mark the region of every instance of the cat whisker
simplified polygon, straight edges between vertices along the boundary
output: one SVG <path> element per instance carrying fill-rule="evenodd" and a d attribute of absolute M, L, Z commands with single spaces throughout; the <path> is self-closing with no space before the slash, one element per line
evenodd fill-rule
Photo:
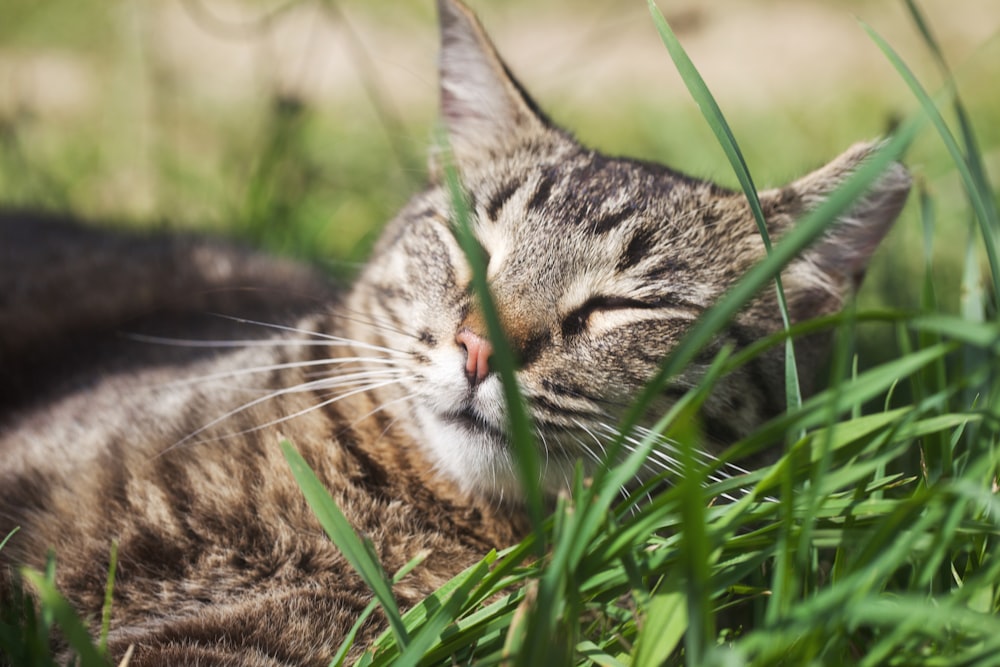
<path fill-rule="evenodd" d="M 389 369 L 377 371 L 360 371 L 356 373 L 339 375 L 332 377 L 325 373 L 314 380 L 289 387 L 287 393 L 291 394 L 309 391 L 320 391 L 360 385 L 374 379 L 397 376 L 405 371 L 398 369 Z M 274 388 L 227 383 L 222 385 L 231 391 L 240 392 L 274 395 Z"/>
<path fill-rule="evenodd" d="M 414 392 L 381 404 L 372 410 L 350 423 L 354 426 L 368 418 L 394 405 L 414 400 L 419 397 L 419 393 Z M 399 421 L 399 416 L 390 421 L 382 431 L 380 435 L 384 435 L 392 425 Z"/>
<path fill-rule="evenodd" d="M 607 452 L 604 444 L 597 435 L 580 420 L 574 420 L 577 426 L 592 439 L 602 454 L 599 455 L 595 452 L 576 435 L 574 438 L 584 451 L 598 465 L 607 464 L 606 457 Z"/>
<path fill-rule="evenodd" d="M 410 354 L 402 351 L 348 339 L 341 339 L 332 341 L 318 340 L 284 339 L 280 338 L 270 339 L 189 339 L 165 337 L 124 332 L 123 336 L 135 341 L 170 346 L 193 348 L 234 348 L 263 347 L 267 348 L 323 346 L 328 347 L 356 347 L 380 352 L 404 358 Z"/>
<path fill-rule="evenodd" d="M 375 384 L 366 384 L 346 393 L 339 393 L 306 408 L 257 425 L 251 428 L 240 431 L 219 436 L 216 440 L 224 440 L 254 432 L 288 421 L 322 408 L 354 395 L 363 393 L 399 382 L 399 378 L 391 381 Z"/>
<path fill-rule="evenodd" d="M 399 364 L 397 360 L 374 357 L 355 357 L 353 358 L 344 358 L 343 362 L 336 360 L 330 360 L 327 366 L 335 366 L 332 368 L 322 369 L 323 364 L 316 364 L 317 368 L 313 370 L 303 371 L 302 375 L 307 378 L 317 378 L 330 377 L 332 372 L 338 372 L 343 374 L 347 371 L 354 373 L 369 372 L 378 373 L 394 371 L 407 372 L 405 368 Z M 345 365 L 340 368 L 334 367 L 341 363 Z"/>
<path fill-rule="evenodd" d="M 585 424 L 576 419 L 575 422 L 581 430 L 592 438 L 601 452 L 600 456 L 590 448 L 580 437 L 576 436 L 574 438 L 588 456 L 598 465 L 608 465 L 607 456 L 607 451 L 603 441 Z M 629 496 L 629 492 L 627 487 L 623 485 L 619 487 L 619 492 L 622 496 L 623 500 L 627 500 Z M 652 498 L 650 494 L 646 493 L 647 499 L 651 502 Z M 633 506 L 630 511 L 634 513 L 637 509 Z M 647 467 L 644 463 L 643 467 Z"/>
<path fill-rule="evenodd" d="M 321 346 L 330 346 L 331 342 L 322 340 L 276 339 L 230 339 L 220 340 L 175 338 L 133 333 L 122 333 L 124 337 L 135 341 L 163 345 L 194 348 L 240 348 L 244 347 Z"/>
<path fill-rule="evenodd" d="M 399 379 L 406 371 L 399 369 L 392 368 L 383 370 L 368 370 L 321 378 L 303 383 L 290 388 L 289 393 L 297 393 L 333 389 L 345 386 L 352 386 L 363 383 L 369 380 L 387 377 L 393 377 Z"/>
<path fill-rule="evenodd" d="M 287 332 L 303 334 L 325 340 L 344 340 L 338 336 L 333 335 L 322 332 L 304 328 L 261 321 L 218 313 L 209 313 L 215 317 L 231 321 L 242 324 L 247 324 Z"/>
<path fill-rule="evenodd" d="M 342 343 L 365 349 L 376 350 L 389 353 L 406 354 L 403 352 L 361 341 L 304 328 L 265 322 L 219 314 L 212 315 L 239 323 L 263 327 L 291 333 L 298 333 L 332 343 Z M 322 344 L 318 342 L 314 344 Z"/>
<path fill-rule="evenodd" d="M 246 403 L 210 421 L 160 452 L 157 456 L 162 456 L 174 449 L 192 440 L 200 434 L 240 413 L 247 411 L 255 406 L 283 395 L 298 393 L 312 389 L 322 389 L 324 380 L 318 380 L 280 389 Z M 374 383 L 364 383 L 358 388 L 343 394 L 338 394 L 333 398 L 323 401 L 316 405 L 242 431 L 220 436 L 214 439 L 221 440 L 256 431 L 307 413 L 348 397 L 387 386 L 404 381 L 406 377 L 397 377 L 391 380 Z"/>
<path fill-rule="evenodd" d="M 545 437 L 544 431 L 539 430 L 537 433 L 539 439 L 545 456 L 544 466 L 547 468 L 550 464 L 550 448 Z"/>
<path fill-rule="evenodd" d="M 725 462 L 721 469 L 732 473 L 722 479 L 738 476 L 750 474 L 749 470 L 735 463 Z M 720 460 L 716 457 L 705 452 L 697 451 L 699 457 L 706 463 L 714 463 Z M 654 432 L 646 427 L 637 426 L 636 430 L 644 435 Z M 671 447 L 675 447 L 669 440 L 665 440 Z"/>
<path fill-rule="evenodd" d="M 378 318 L 373 314 L 364 312 L 357 309 L 352 309 L 345 306 L 340 306 L 330 310 L 331 314 L 340 319 L 367 326 L 369 326 L 410 338 L 419 339 L 419 337 L 416 333 L 406 331 L 396 326 L 385 318 Z M 352 314 L 345 316 L 344 312 Z"/>
<path fill-rule="evenodd" d="M 677 452 L 677 445 L 668 438 L 644 427 L 637 427 L 634 429 L 644 437 L 653 436 L 657 440 L 656 445 L 650 452 L 650 458 L 646 460 L 650 465 L 654 465 L 662 471 L 681 475 L 683 471 L 679 461 L 671 456 L 669 452 Z M 749 473 L 745 469 L 735 464 L 724 463 L 720 469 L 708 472 L 706 476 L 708 481 L 719 483 Z M 641 445 L 642 439 L 631 435 L 627 435 L 622 439 L 623 445 L 629 452 L 634 452 L 637 447 Z M 702 465 L 710 466 L 718 462 L 717 458 L 703 451 L 695 451 L 696 455 Z M 610 434 L 616 435 L 620 432 L 610 425 L 602 422 L 598 425 Z M 719 495 L 732 502 L 736 502 L 739 498 L 727 492 Z M 741 489 L 741 495 L 744 496 L 751 492 L 750 489 Z"/>
<path fill-rule="evenodd" d="M 292 369 L 352 363 L 368 363 L 392 366 L 396 361 L 378 357 L 332 357 L 323 359 L 291 362 L 265 365 L 209 374 L 170 381 L 162 384 L 163 387 L 183 386 L 261 373 Z"/>

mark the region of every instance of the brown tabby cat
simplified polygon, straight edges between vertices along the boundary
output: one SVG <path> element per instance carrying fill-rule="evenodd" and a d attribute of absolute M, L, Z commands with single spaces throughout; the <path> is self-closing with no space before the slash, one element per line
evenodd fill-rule
<path fill-rule="evenodd" d="M 492 548 L 518 541 L 525 527 L 506 429 L 505 408 L 480 310 L 470 292 L 470 267 L 455 240 L 450 196 L 436 180 L 392 221 L 353 290 L 340 296 L 307 270 L 219 244 L 183 238 L 136 237 L 89 230 L 43 216 L 0 215 L 0 397 L 0 537 L 21 526 L 0 558 L 41 568 L 49 548 L 58 555 L 58 586 L 87 618 L 99 617 L 112 539 L 121 544 L 109 645 L 115 658 L 134 646 L 130 665 L 325 665 L 371 594 L 320 529 L 291 475 L 278 445 L 286 437 L 300 450 L 357 529 L 372 539 L 387 570 L 394 571 L 423 550 L 432 555 L 394 589 L 402 606 L 411 606 Z M 472 202 L 474 231 L 488 258 L 488 277 L 506 330 L 520 360 L 517 376 L 544 448 L 543 488 L 551 494 L 564 487 L 578 458 L 595 466 L 621 412 L 692 322 L 765 253 L 744 196 L 647 162 L 609 157 L 583 147 L 547 120 L 507 70 L 472 14 L 455 0 L 441 0 L 441 106 L 454 157 Z M 910 185 L 906 170 L 895 164 L 831 233 L 783 273 L 792 314 L 797 321 L 837 310 L 901 208 Z M 783 371 L 779 356 L 766 356 L 728 377 L 702 410 L 712 444 L 730 442 L 782 409 Z M 778 237 L 850 175 L 873 149 L 860 144 L 819 170 L 781 189 L 760 194 L 772 237 Z M 726 330 L 722 338 L 741 346 L 782 326 L 771 290 L 765 290 Z M 668 403 L 698 376 L 696 363 L 663 398 Z M 672 466 L 667 448 L 648 460 L 651 474 Z M 382 629 L 373 620 L 359 634 L 361 647 Z M 805 358 L 824 355 L 816 342 L 799 347 Z M 172 346 L 119 331 L 176 339 Z"/>

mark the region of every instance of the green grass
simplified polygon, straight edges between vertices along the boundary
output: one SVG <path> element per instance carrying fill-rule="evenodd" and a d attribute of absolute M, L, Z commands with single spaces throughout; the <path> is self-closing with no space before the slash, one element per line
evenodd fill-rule
<path fill-rule="evenodd" d="M 752 293 L 768 286 L 794 252 L 821 233 L 885 164 L 911 145 L 918 155 L 944 154 L 920 177 L 905 224 L 916 232 L 891 237 L 868 284 L 875 291 L 840 315 L 790 329 L 792 337 L 822 327 L 834 331 L 835 349 L 825 390 L 798 403 L 723 454 L 724 462 L 787 440 L 786 452 L 776 463 L 740 479 L 710 482 L 711 469 L 694 456 L 698 443 L 691 417 L 719 375 L 788 338 L 782 333 L 735 355 L 723 349 L 703 381 L 663 417 L 657 428 L 681 441 L 684 471 L 670 488 L 647 498 L 642 488 L 620 503 L 619 485 L 632 476 L 645 450 L 577 484 L 549 518 L 541 520 L 539 499 L 533 501 L 536 531 L 521 544 L 489 555 L 415 608 L 401 613 L 387 595 L 389 577 L 350 530 L 328 519 L 330 535 L 377 590 L 390 626 L 361 664 L 674 665 L 987 665 L 1000 663 L 1000 501 L 997 496 L 1000 395 L 1000 326 L 995 321 L 1000 280 L 996 257 L 997 197 L 987 173 L 988 154 L 974 126 L 992 121 L 958 95 L 932 31 L 910 3 L 912 21 L 947 82 L 940 96 L 928 96 L 904 63 L 875 32 L 871 35 L 914 94 L 909 113 L 881 154 L 791 234 L 692 330 L 630 412 L 639 416 L 658 385 L 680 370 Z M 293 100 L 284 100 L 246 126 L 203 128 L 252 138 L 248 143 L 221 152 L 246 168 L 236 176 L 205 177 L 171 158 L 153 162 L 168 175 L 161 192 L 199 187 L 213 203 L 179 215 L 188 224 L 199 218 L 230 231 L 294 255 L 354 260 L 363 254 L 367 231 L 350 240 L 323 237 L 329 211 L 382 220 L 393 212 L 416 170 L 375 131 L 355 143 Z M 86 178 L 74 182 L 71 171 L 96 156 L 57 143 L 48 156 L 67 160 L 33 175 L 14 177 L 40 157 L 15 126 L 0 151 L 3 200 L 103 210 Z M 45 665 L 44 638 L 55 624 L 74 640 L 83 664 L 101 664 L 46 575 L 32 574 L 30 579 L 43 592 L 39 611 L 24 603 L 21 613 L 0 618 L 0 647 Z M 318 516 L 337 517 L 336 507 L 289 447 L 285 453 Z M 660 25 L 666 40 L 687 84 L 706 96 L 666 24 Z M 675 116 L 694 127 L 698 112 L 671 111 L 652 135 L 676 135 Z M 525 476 L 532 476 L 530 434 L 518 438 Z M 761 147 L 747 147 L 747 127 L 732 123 L 750 165 Z M 262 223 L 279 217 L 297 230 L 279 232 Z M 460 191 L 452 173 L 455 207 L 462 212 Z M 709 123 L 721 128 L 722 115 L 709 112 Z M 724 494 L 737 495 L 737 502 L 717 503 Z"/>
<path fill-rule="evenodd" d="M 516 664 L 660 664 L 669 657 L 675 664 L 984 664 L 996 659 L 1000 562 L 991 555 L 998 533 L 993 485 L 997 472 L 996 443 L 1000 328 L 991 323 L 941 314 L 932 289 L 921 300 L 922 312 L 850 313 L 835 319 L 838 346 L 829 389 L 801 404 L 791 400 L 787 413 L 731 449 L 730 456 L 762 447 L 791 433 L 804 433 L 775 465 L 738 481 L 706 484 L 707 472 L 689 450 L 676 485 L 648 502 L 614 507 L 618 483 L 632 473 L 642 453 L 577 487 L 572 499 L 564 499 L 545 529 L 502 559 L 493 573 L 508 576 L 479 584 L 478 595 L 467 596 L 470 573 L 460 575 L 461 599 L 447 598 L 462 610 L 423 658 L 423 664 L 512 662 Z M 876 158 L 804 222 L 707 315 L 665 362 L 662 374 L 639 399 L 632 414 L 641 414 L 661 383 L 682 368 L 719 327 L 802 247 L 819 234 L 915 137 L 925 117 L 915 112 Z M 924 97 L 920 105 L 952 148 L 988 248 L 997 227 L 984 200 L 994 201 L 971 126 L 963 123 L 963 147 L 952 141 L 932 104 Z M 897 358 L 858 373 L 848 354 L 860 319 L 881 320 L 894 329 L 904 351 Z M 864 407 L 902 382 L 910 382 L 913 396 L 906 406 L 863 415 Z M 665 23 L 660 27 L 696 96 L 706 94 Z M 702 384 L 686 397 L 694 406 L 726 365 L 747 361 L 720 356 Z M 391 664 L 400 654 L 390 635 L 383 636 L 369 664 Z M 738 502 L 713 508 L 711 500 L 740 483 L 753 489 Z M 543 540 L 551 545 L 541 562 L 521 561 Z M 670 429 L 688 407 L 683 400 L 658 426 Z M 718 132 L 730 155 L 739 155 L 730 133 Z M 427 618 L 420 605 L 401 621 Z M 720 113 L 708 111 L 709 123 L 724 128 Z M 955 362 L 960 355 L 977 358 L 975 367 Z M 516 590 L 482 608 L 483 602 L 512 588 Z M 983 301 L 978 312 L 996 307 Z"/>

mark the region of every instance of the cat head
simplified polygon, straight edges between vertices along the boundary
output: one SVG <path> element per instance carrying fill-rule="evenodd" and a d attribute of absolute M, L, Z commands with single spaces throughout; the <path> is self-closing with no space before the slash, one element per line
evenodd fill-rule
<path fill-rule="evenodd" d="M 508 70 L 470 10 L 453 0 L 438 0 L 442 37 L 440 64 L 442 114 L 453 158 L 470 202 L 472 228 L 487 261 L 487 277 L 506 335 L 520 361 L 516 376 L 537 430 L 547 491 L 567 486 L 577 459 L 595 466 L 623 411 L 694 321 L 752 266 L 765 256 L 765 248 L 744 196 L 650 162 L 612 157 L 587 149 L 549 121 Z M 480 307 L 470 288 L 472 271 L 455 238 L 453 205 L 439 178 L 429 190 L 414 198 L 387 228 L 351 296 L 349 307 L 371 325 L 355 334 L 393 351 L 389 356 L 404 371 L 392 411 L 403 413 L 439 470 L 472 491 L 500 497 L 518 496 L 518 483 L 506 430 L 506 411 L 499 377 L 490 368 L 491 347 Z M 901 165 L 893 165 L 832 231 L 785 269 L 782 275 L 792 318 L 798 321 L 837 311 L 864 274 L 870 256 L 904 205 L 911 180 Z M 706 451 L 740 438 L 784 406 L 782 357 L 766 355 L 727 376 L 702 409 Z M 827 165 L 785 187 L 759 194 L 772 238 L 778 238 L 854 172 L 876 146 L 860 143 Z M 718 337 L 741 347 L 783 327 L 772 290 L 765 290 Z M 706 365 L 697 362 L 675 380 L 661 402 L 664 407 L 695 382 Z M 820 341 L 798 345 L 799 355 L 812 359 L 823 355 Z M 650 458 L 651 474 L 670 464 L 668 451 Z"/>

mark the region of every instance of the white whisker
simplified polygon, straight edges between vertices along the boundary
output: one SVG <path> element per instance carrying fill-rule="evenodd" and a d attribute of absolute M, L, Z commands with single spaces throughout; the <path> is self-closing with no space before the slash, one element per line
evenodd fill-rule
<path fill-rule="evenodd" d="M 653 437 L 656 442 L 646 463 L 651 466 L 646 468 L 652 472 L 654 466 L 662 471 L 682 475 L 683 470 L 678 460 L 669 454 L 678 451 L 677 444 L 661 434 L 644 427 L 636 426 L 634 430 L 643 438 L 636 437 L 630 434 L 622 437 L 623 446 L 630 452 L 634 452 L 643 442 L 645 437 Z M 737 464 L 723 462 L 719 469 L 707 472 L 706 479 L 711 482 L 720 483 L 750 472 Z M 719 459 L 706 452 L 698 450 L 694 452 L 701 465 L 708 467 L 720 462 Z M 619 437 L 619 429 L 600 421 L 599 426 L 614 437 Z M 722 493 L 720 496 L 735 503 L 739 498 L 729 493 Z M 752 491 L 745 488 L 739 491 L 744 496 Z"/>
<path fill-rule="evenodd" d="M 359 384 L 365 384 L 368 380 L 389 377 L 401 379 L 400 375 L 406 372 L 400 369 L 388 369 L 375 371 L 364 371 L 317 379 L 289 388 L 289 393 L 298 393 L 309 391 L 339 388 L 345 386 L 355 386 Z"/>
<path fill-rule="evenodd" d="M 749 470 L 737 464 L 728 462 L 724 462 L 720 471 L 724 470 L 732 473 L 722 478 L 724 479 L 741 475 L 751 474 Z M 706 452 L 698 450 L 694 453 L 700 458 L 703 463 L 713 463 L 720 462 L 718 458 Z M 636 427 L 636 430 L 641 432 L 645 435 L 655 433 L 649 429 L 642 427 Z M 662 441 L 676 451 L 676 446 L 667 439 L 657 435 Z"/>
<path fill-rule="evenodd" d="M 242 324 L 246 324 L 288 332 L 299 333 L 326 340 L 344 340 L 340 337 L 313 330 L 267 322 L 260 321 L 217 313 L 212 313 L 213 316 Z"/>
<path fill-rule="evenodd" d="M 274 338 L 270 339 L 233 339 L 219 340 L 174 338 L 132 333 L 123 333 L 125 337 L 135 341 L 163 345 L 196 348 L 223 348 L 252 347 L 311 346 L 329 346 L 330 342 L 310 339 L 303 340 Z"/>
<path fill-rule="evenodd" d="M 317 379 L 295 385 L 286 389 L 287 393 L 291 394 L 309 391 L 318 391 L 337 389 L 362 385 L 371 380 L 397 376 L 405 371 L 398 369 L 392 369 L 385 371 L 365 371 L 357 373 L 340 375 L 328 377 L 325 373 Z M 227 383 L 220 385 L 231 391 L 272 395 L 276 392 L 273 387 L 254 386 Z"/>
<path fill-rule="evenodd" d="M 396 361 L 377 357 L 333 357 L 325 359 L 300 361 L 266 365 L 208 374 L 200 376 L 170 381 L 160 386 L 181 386 L 260 373 L 308 367 L 323 366 L 360 362 L 388 365 L 394 365 Z"/>
<path fill-rule="evenodd" d="M 600 465 L 606 465 L 606 449 L 601 441 L 595 433 L 579 420 L 574 419 L 574 423 L 593 440 L 597 447 L 601 452 L 600 456 L 594 451 L 578 437 L 573 437 L 587 455 L 596 463 Z"/>
<path fill-rule="evenodd" d="M 172 338 L 125 332 L 124 336 L 135 341 L 164 345 L 195 348 L 293 347 L 323 346 L 336 347 L 354 347 L 403 356 L 408 353 L 349 339 L 336 337 L 328 337 L 324 340 L 275 338 L 269 339 L 230 339 L 220 340 Z"/>
<path fill-rule="evenodd" d="M 365 414 L 351 422 L 352 427 L 383 410 L 393 405 L 417 398 L 419 394 L 414 392 L 382 404 Z M 385 434 L 389 428 L 400 419 L 397 417 L 391 421 L 382 432 L 381 435 Z"/>
<path fill-rule="evenodd" d="M 325 388 L 319 384 L 322 380 L 304 383 L 274 391 L 266 395 L 248 402 L 210 421 L 162 451 L 158 456 L 161 456 L 191 440 L 200 434 L 234 416 L 252 408 L 264 402 L 283 395 L 307 391 L 311 388 Z M 312 411 L 351 396 L 400 382 L 405 378 L 398 378 L 374 384 L 364 384 L 361 388 L 342 394 L 311 407 L 266 423 L 242 431 L 221 436 L 217 439 L 225 439 L 252 432 L 287 420 Z"/>
<path fill-rule="evenodd" d="M 379 318 L 371 313 L 367 313 L 353 309 L 346 308 L 345 306 L 339 306 L 330 312 L 335 317 L 342 320 L 348 321 L 386 331 L 410 338 L 416 339 L 420 338 L 416 334 L 402 330 L 386 319 L 388 318 Z M 344 315 L 343 312 L 354 313 L 351 315 Z"/>
<path fill-rule="evenodd" d="M 588 426 L 579 420 L 573 420 L 580 429 L 592 438 L 602 455 L 599 455 L 595 452 L 579 437 L 574 438 L 588 456 L 599 465 L 608 465 L 607 456 L 607 450 L 604 443 Z M 627 500 L 629 496 L 629 492 L 627 487 L 623 485 L 618 488 L 623 500 Z M 630 510 L 634 513 L 637 509 L 633 506 Z M 651 502 L 651 495 L 647 493 L 647 497 Z M 648 468 L 647 464 L 643 463 L 643 467 Z"/>

